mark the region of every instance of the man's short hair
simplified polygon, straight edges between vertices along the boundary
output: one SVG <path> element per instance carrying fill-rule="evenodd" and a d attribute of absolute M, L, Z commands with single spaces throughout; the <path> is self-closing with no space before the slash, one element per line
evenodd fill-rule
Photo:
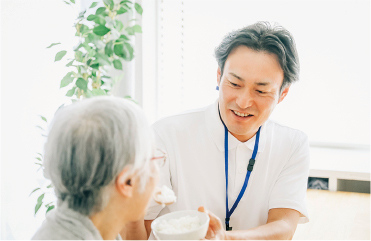
<path fill-rule="evenodd" d="M 221 77 L 223 74 L 224 66 L 227 59 L 232 50 L 240 46 L 245 46 L 256 51 L 262 51 L 276 55 L 284 73 L 284 77 L 280 92 L 286 87 L 299 79 L 300 64 L 293 36 L 285 29 L 281 26 L 272 26 L 267 22 L 257 22 L 255 24 L 233 31 L 226 35 L 220 44 L 215 50 L 215 56 L 221 71 Z"/>

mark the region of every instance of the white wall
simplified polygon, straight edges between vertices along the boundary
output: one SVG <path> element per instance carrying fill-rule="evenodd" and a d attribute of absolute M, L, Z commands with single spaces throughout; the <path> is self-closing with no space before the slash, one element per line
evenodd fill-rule
<path fill-rule="evenodd" d="M 197 0 L 184 0 L 182 5 L 180 0 L 163 0 L 162 4 L 163 8 L 161 12 L 163 18 L 160 38 L 163 43 L 161 50 L 162 60 L 159 69 L 162 73 L 159 79 L 159 112 L 158 117 L 174 114 L 187 109 L 196 108 L 212 103 L 218 94 L 215 90 L 217 64 L 213 56 L 214 49 L 220 42 L 223 36 L 232 30 L 260 21 L 277 22 L 290 31 L 295 38 L 301 64 L 301 80 L 293 85 L 287 97 L 274 111 L 272 118 L 291 127 L 300 129 L 307 133 L 311 142 L 323 142 L 339 144 L 370 145 L 370 2 L 366 0 L 344 0 L 340 1 L 326 0 L 321 1 L 303 0 L 267 1 Z M 184 49 L 181 53 L 181 40 L 184 41 Z M 183 81 L 179 72 L 184 71 Z M 184 21 L 181 20 L 183 9 Z M 181 69 L 182 60 L 184 68 Z M 184 59 L 180 59 L 183 53 Z"/>
<path fill-rule="evenodd" d="M 30 239 L 43 220 L 45 209 L 41 209 L 36 217 L 34 217 L 34 208 L 38 194 L 29 197 L 30 192 L 39 185 L 37 178 L 42 178 L 42 171 L 36 172 L 38 167 L 34 163 L 36 152 L 42 152 L 43 142 L 40 132 L 35 126 L 43 123 L 37 115 L 44 115 L 50 120 L 58 107 L 67 100 L 64 96 L 66 90 L 59 91 L 60 81 L 66 72 L 66 57 L 73 52 L 70 50 L 64 60 L 54 63 L 54 55 L 62 49 L 71 50 L 75 43 L 73 23 L 77 14 L 76 10 L 61 1 L 39 0 L 1 0 L 1 7 L 1 239 Z M 61 42 L 61 45 L 46 49 L 52 42 Z"/>

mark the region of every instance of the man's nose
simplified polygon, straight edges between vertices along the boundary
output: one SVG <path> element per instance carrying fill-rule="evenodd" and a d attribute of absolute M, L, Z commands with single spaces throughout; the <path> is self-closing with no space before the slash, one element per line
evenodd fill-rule
<path fill-rule="evenodd" d="M 238 106 L 242 109 L 245 109 L 252 106 L 254 102 L 254 100 L 252 94 L 251 95 L 250 91 L 243 91 L 245 92 L 241 93 L 240 94 L 237 98 L 236 102 Z"/>

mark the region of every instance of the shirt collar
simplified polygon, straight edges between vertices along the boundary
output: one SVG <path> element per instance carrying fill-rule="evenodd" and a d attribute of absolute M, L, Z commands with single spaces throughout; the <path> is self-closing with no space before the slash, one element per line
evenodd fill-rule
<path fill-rule="evenodd" d="M 224 126 L 219 116 L 218 105 L 218 98 L 213 105 L 209 106 L 205 113 L 206 125 L 207 129 L 213 140 L 216 145 L 221 152 L 224 152 Z M 238 145 L 243 144 L 253 151 L 255 142 L 256 135 L 255 135 L 247 141 L 243 143 L 238 140 L 232 135 L 228 131 L 228 150 L 235 149 Z M 266 123 L 264 123 L 261 128 L 259 141 L 259 145 L 258 152 L 263 152 L 265 147 L 266 139 Z"/>

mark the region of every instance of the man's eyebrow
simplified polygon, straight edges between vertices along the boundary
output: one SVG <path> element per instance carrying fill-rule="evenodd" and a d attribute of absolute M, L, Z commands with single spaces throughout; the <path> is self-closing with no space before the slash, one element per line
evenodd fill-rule
<path fill-rule="evenodd" d="M 260 86 L 267 86 L 271 84 L 270 82 L 256 82 L 253 84 Z M 232 72 L 229 72 L 229 74 L 238 79 L 241 81 L 244 81 L 244 79 L 236 74 Z"/>
<path fill-rule="evenodd" d="M 268 82 L 256 82 L 253 84 L 260 86 L 266 86 L 271 84 Z"/>
<path fill-rule="evenodd" d="M 230 72 L 228 73 L 241 81 L 243 81 L 245 80 L 236 74 L 232 72 Z"/>

